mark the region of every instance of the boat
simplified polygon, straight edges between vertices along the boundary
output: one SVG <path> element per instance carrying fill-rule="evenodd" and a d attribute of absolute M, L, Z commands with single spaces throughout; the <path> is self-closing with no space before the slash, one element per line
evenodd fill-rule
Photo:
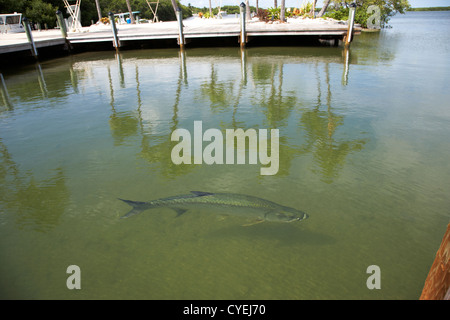
<path fill-rule="evenodd" d="M 116 20 L 118 24 L 130 24 L 131 22 L 131 20 L 128 16 L 130 15 L 129 12 L 125 12 L 127 13 L 118 13 L 113 15 L 119 19 L 117 20 Z M 139 11 L 134 11 L 132 12 L 133 16 L 141 12 Z"/>
<path fill-rule="evenodd" d="M 24 28 L 22 24 L 22 15 L 21 13 L 13 12 L 15 13 L 7 14 L 0 14 L 0 33 L 16 33 L 25 32 Z"/>

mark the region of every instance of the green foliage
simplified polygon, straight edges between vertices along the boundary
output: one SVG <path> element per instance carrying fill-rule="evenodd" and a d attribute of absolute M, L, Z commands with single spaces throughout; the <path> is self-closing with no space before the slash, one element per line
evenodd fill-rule
<path fill-rule="evenodd" d="M 220 8 L 222 9 L 220 10 L 228 12 L 226 13 L 228 14 L 239 14 L 240 12 L 240 7 L 238 5 L 234 6 L 227 5 Z M 256 7 L 250 6 L 250 11 L 256 11 Z"/>
<path fill-rule="evenodd" d="M 280 7 L 276 7 L 278 8 L 268 8 L 268 15 L 269 19 L 274 20 L 278 20 L 280 19 L 280 15 L 281 11 Z"/>
<path fill-rule="evenodd" d="M 43 27 L 45 23 L 50 28 L 56 27 L 55 26 L 56 17 L 55 13 L 57 9 L 56 7 L 49 3 L 46 3 L 42 0 L 32 0 L 27 6 L 25 13 L 25 16 L 33 22 L 31 23 L 40 23 Z"/>
<path fill-rule="evenodd" d="M 25 4 L 30 1 L 22 0 L 0 0 L 0 13 L 10 13 L 19 12 L 19 13 L 23 12 L 25 8 Z"/>
<path fill-rule="evenodd" d="M 220 7 L 220 11 L 225 11 L 228 15 L 240 14 L 240 7 L 236 5 L 234 6 L 227 5 Z M 191 6 L 192 13 L 202 13 L 203 17 L 208 18 L 209 16 L 209 7 L 198 8 L 192 7 Z M 212 13 L 214 16 L 218 15 L 219 11 L 219 7 L 212 7 L 211 9 Z M 250 6 L 250 11 L 256 11 L 256 9 L 254 6 Z"/>
<path fill-rule="evenodd" d="M 450 11 L 450 6 L 446 6 L 448 7 L 429 7 L 411 8 L 407 10 L 409 11 Z"/>
<path fill-rule="evenodd" d="M 311 11 L 312 9 L 312 3 L 310 2 L 309 1 L 306 5 L 301 7 L 300 9 L 304 11 L 304 13 L 307 13 Z"/>
<path fill-rule="evenodd" d="M 349 15 L 349 9 L 347 8 L 342 8 L 340 9 L 331 11 L 325 14 L 324 16 L 332 18 L 338 20 L 347 20 Z M 355 15 L 356 17 L 356 14 Z"/>
<path fill-rule="evenodd" d="M 286 18 L 290 17 L 301 16 L 309 16 L 309 12 L 310 12 L 312 8 L 312 5 L 313 4 L 309 3 L 305 6 L 300 8 L 285 8 L 285 16 Z M 265 11 L 267 11 L 268 19 L 271 20 L 280 20 L 281 8 L 279 7 L 275 8 L 270 8 Z"/>
<path fill-rule="evenodd" d="M 359 24 L 366 29 L 368 19 L 373 13 L 371 12 L 367 13 L 368 6 L 375 5 L 379 7 L 381 16 L 380 17 L 381 27 L 387 27 L 389 19 L 397 13 L 404 14 L 410 7 L 410 6 L 407 0 L 368 0 L 364 1 L 360 0 L 352 1 L 347 0 L 345 1 L 338 1 L 339 5 L 335 3 L 330 12 L 325 14 L 325 16 L 338 20 L 347 20 L 349 15 L 349 9 L 348 5 L 353 2 L 356 2 L 357 6 L 355 14 L 355 23 Z"/>

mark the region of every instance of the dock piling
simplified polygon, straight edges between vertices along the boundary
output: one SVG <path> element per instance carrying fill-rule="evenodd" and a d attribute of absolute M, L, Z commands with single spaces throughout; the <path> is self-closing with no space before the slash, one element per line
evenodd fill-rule
<path fill-rule="evenodd" d="M 350 9 L 348 23 L 348 28 L 347 35 L 345 38 L 345 46 L 349 46 L 352 40 L 353 36 L 354 19 L 355 17 L 356 5 L 355 3 L 351 3 L 350 5 Z"/>
<path fill-rule="evenodd" d="M 62 36 L 64 39 L 66 43 L 66 49 L 70 51 L 71 51 L 72 48 L 70 43 L 68 39 L 67 32 L 66 24 L 63 17 L 62 12 L 59 10 L 56 11 L 57 22 L 60 28 Z"/>
<path fill-rule="evenodd" d="M 246 44 L 246 6 L 244 2 L 243 1 L 240 5 L 240 44 L 241 48 L 244 48 Z"/>
<path fill-rule="evenodd" d="M 115 22 L 114 13 L 112 12 L 110 12 L 108 13 L 112 29 L 113 35 L 113 44 L 117 52 L 118 50 L 119 52 L 120 42 L 118 36 L 117 28 Z"/>
<path fill-rule="evenodd" d="M 180 8 L 177 8 L 176 13 L 178 24 L 179 33 L 179 37 L 178 42 L 181 50 L 183 50 L 185 45 L 185 41 L 183 31 L 183 25 L 182 20 L 183 20 L 182 16 L 182 12 Z"/>
<path fill-rule="evenodd" d="M 28 20 L 25 16 L 22 20 L 22 23 L 24 27 L 28 40 L 31 46 L 31 53 L 37 60 L 38 54 L 32 34 L 30 25 Z"/>
<path fill-rule="evenodd" d="M 57 10 L 56 13 L 57 21 L 60 28 L 61 33 L 63 38 L 66 39 L 67 39 L 67 31 L 65 22 L 61 11 L 59 10 Z"/>

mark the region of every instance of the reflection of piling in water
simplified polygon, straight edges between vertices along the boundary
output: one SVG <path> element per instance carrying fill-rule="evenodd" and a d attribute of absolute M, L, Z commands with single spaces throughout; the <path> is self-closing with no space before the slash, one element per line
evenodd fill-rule
<path fill-rule="evenodd" d="M 241 68 L 242 78 L 242 82 L 245 86 L 247 83 L 247 65 L 246 50 L 241 50 Z"/>
<path fill-rule="evenodd" d="M 342 78 L 342 83 L 343 85 L 347 85 L 348 84 L 349 66 L 350 51 L 349 47 L 346 46 L 343 51 L 344 61 L 344 66 Z"/>
<path fill-rule="evenodd" d="M 123 66 L 122 56 L 120 53 L 116 53 L 116 58 L 118 65 L 120 81 L 120 84 L 121 88 L 125 88 L 125 82 Z"/>
<path fill-rule="evenodd" d="M 73 63 L 71 63 L 69 69 L 70 76 L 71 82 L 73 88 L 75 93 L 79 93 L 78 86 L 78 81 L 77 76 L 73 68 Z"/>
<path fill-rule="evenodd" d="M 2 73 L 0 73 L 0 90 L 2 97 L 2 99 L 5 105 L 8 109 L 11 109 L 12 107 L 7 89 L 6 84 L 3 77 Z"/>
<path fill-rule="evenodd" d="M 313 59 L 307 54 L 301 53 L 294 55 L 288 50 L 281 55 L 282 59 L 274 59 L 272 55 L 262 56 L 245 49 L 229 49 L 219 56 L 232 61 L 233 77 L 224 80 L 221 76 L 221 65 L 215 57 L 205 61 L 204 55 L 197 56 L 195 51 L 178 50 L 167 60 L 174 66 L 178 66 L 174 79 L 172 94 L 152 90 L 148 80 L 151 74 L 158 74 L 162 69 L 157 57 L 142 59 L 128 59 L 128 52 L 116 53 L 99 72 L 92 73 L 97 77 L 104 74 L 106 82 L 106 94 L 103 98 L 110 104 L 110 114 L 109 123 L 115 146 L 122 145 L 129 137 L 140 135 L 142 139 L 140 157 L 153 164 L 158 164 L 165 176 L 173 177 L 188 173 L 196 167 L 174 165 L 167 156 L 174 146 L 166 132 L 175 130 L 191 106 L 185 107 L 181 100 L 194 91 L 209 104 L 210 111 L 220 118 L 221 126 L 234 129 L 246 127 L 247 99 L 256 105 L 266 127 L 286 129 L 296 125 L 289 119 L 295 119 L 298 110 L 302 113 L 298 125 L 302 143 L 291 143 L 288 137 L 280 136 L 280 169 L 277 175 L 288 175 L 293 163 L 297 157 L 311 153 L 313 163 L 312 172 L 319 175 L 323 182 L 332 183 L 344 166 L 348 155 L 362 149 L 366 140 L 362 137 L 358 139 L 344 139 L 337 133 L 344 124 L 344 116 L 333 111 L 333 86 L 331 66 L 343 63 L 341 52 L 350 52 L 333 48 L 330 55 L 328 51 L 323 50 L 324 55 Z M 306 93 L 301 95 L 295 90 L 290 90 L 289 81 L 293 65 L 305 66 L 315 62 L 317 78 L 317 95 Z M 205 68 L 197 68 L 198 64 L 203 66 L 211 61 L 211 74 L 198 83 L 198 72 L 203 75 Z M 117 93 L 126 87 L 132 95 L 122 96 Z M 309 109 L 310 96 L 319 101 Z M 352 63 L 356 61 L 357 50 L 353 52 Z M 91 62 L 85 62 L 76 66 L 89 66 Z M 189 70 L 193 75 L 187 73 L 187 62 L 191 66 Z M 348 71 L 349 57 L 344 68 Z M 123 77 L 127 67 L 127 80 Z M 94 60 L 95 69 L 100 69 Z M 135 75 L 131 76 L 132 69 L 135 69 Z M 311 52 L 308 47 L 304 52 Z M 137 106 L 136 110 L 129 110 Z M 146 81 L 144 86 L 143 75 Z M 227 51 L 231 57 L 226 56 Z"/>
<path fill-rule="evenodd" d="M 37 64 L 38 80 L 39 84 L 43 98 L 47 98 L 48 94 L 48 92 L 46 84 L 42 70 L 41 65 L 39 63 Z"/>
<path fill-rule="evenodd" d="M 188 84 L 187 74 L 186 61 L 186 53 L 184 50 L 180 50 L 180 61 L 181 75 L 183 79 L 185 84 Z"/>
<path fill-rule="evenodd" d="M 109 83 L 110 91 L 110 105 L 112 110 L 114 111 L 114 91 L 112 81 L 112 79 L 111 74 L 110 67 L 108 64 L 107 69 L 107 71 Z"/>

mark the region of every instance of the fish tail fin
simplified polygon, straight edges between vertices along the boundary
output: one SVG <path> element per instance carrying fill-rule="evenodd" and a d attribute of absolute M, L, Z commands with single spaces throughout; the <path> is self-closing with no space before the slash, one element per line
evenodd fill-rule
<path fill-rule="evenodd" d="M 149 204 L 145 202 L 134 201 L 117 198 L 120 200 L 128 204 L 133 207 L 128 213 L 121 217 L 122 218 L 120 219 L 127 218 L 136 214 L 138 214 L 150 208 L 147 205 Z"/>

